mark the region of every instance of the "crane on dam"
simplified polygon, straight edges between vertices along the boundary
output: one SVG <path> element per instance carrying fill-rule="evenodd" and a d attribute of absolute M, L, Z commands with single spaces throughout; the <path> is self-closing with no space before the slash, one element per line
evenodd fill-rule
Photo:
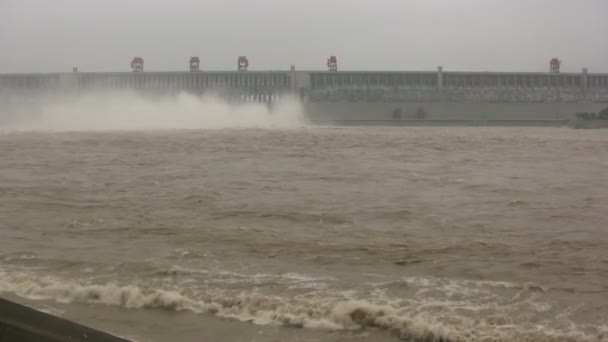
<path fill-rule="evenodd" d="M 557 58 L 552 58 L 549 63 L 550 67 L 550 72 L 553 73 L 560 73 L 560 69 L 561 63 L 562 61 Z"/>
<path fill-rule="evenodd" d="M 200 70 L 200 60 L 198 56 L 194 56 L 190 58 L 189 66 L 189 70 L 192 72 L 195 72 Z"/>
<path fill-rule="evenodd" d="M 330 57 L 327 61 L 327 66 L 329 71 L 333 72 L 337 72 L 338 70 L 338 64 L 337 57 L 335 56 L 330 56 Z"/>
<path fill-rule="evenodd" d="M 248 58 L 245 56 L 239 56 L 237 63 L 237 70 L 242 72 L 247 71 L 249 64 Z"/>
<path fill-rule="evenodd" d="M 131 68 L 133 72 L 143 72 L 144 60 L 142 57 L 134 57 L 131 63 Z"/>

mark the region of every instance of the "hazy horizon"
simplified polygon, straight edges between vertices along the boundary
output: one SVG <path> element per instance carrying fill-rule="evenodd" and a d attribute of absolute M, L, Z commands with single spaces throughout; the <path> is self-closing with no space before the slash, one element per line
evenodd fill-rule
<path fill-rule="evenodd" d="M 435 70 L 440 65 L 447 71 L 548 71 L 549 58 L 556 57 L 562 59 L 562 72 L 579 72 L 585 66 L 593 73 L 608 72 L 608 46 L 605 42 L 608 24 L 604 17 L 608 10 L 608 1 L 590 0 L 576 2 L 564 0 L 510 1 L 463 0 L 459 1 L 335 0 L 330 2 L 317 0 L 292 2 L 273 0 L 250 1 L 240 0 L 185 0 L 169 2 L 133 0 L 127 2 L 115 0 L 86 2 L 74 0 L 0 0 L 0 73 L 19 72 L 67 72 L 75 65 L 82 71 L 129 71 L 130 60 L 136 55 L 145 58 L 145 71 L 171 71 L 186 70 L 190 56 L 200 56 L 202 70 L 234 70 L 238 55 L 248 55 L 251 70 L 287 70 L 292 63 L 298 70 L 324 70 L 327 56 L 338 55 L 340 70 Z"/>

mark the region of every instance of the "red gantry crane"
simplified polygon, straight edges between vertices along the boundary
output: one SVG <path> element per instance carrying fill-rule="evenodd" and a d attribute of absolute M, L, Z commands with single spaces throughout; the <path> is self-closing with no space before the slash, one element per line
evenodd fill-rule
<path fill-rule="evenodd" d="M 237 64 L 237 70 L 240 71 L 247 71 L 249 65 L 248 58 L 245 56 L 239 56 Z"/>
<path fill-rule="evenodd" d="M 133 72 L 143 72 L 144 60 L 142 57 L 134 57 L 131 63 L 131 67 Z"/>
<path fill-rule="evenodd" d="M 327 61 L 327 66 L 329 71 L 336 72 L 338 71 L 338 66 L 337 57 L 335 56 L 330 56 L 330 57 Z"/>
<path fill-rule="evenodd" d="M 561 60 L 560 60 L 557 58 L 552 58 L 549 63 L 550 65 L 550 72 L 553 73 L 560 73 Z"/>
<path fill-rule="evenodd" d="M 200 60 L 198 56 L 194 56 L 190 58 L 189 66 L 189 70 L 192 72 L 199 71 L 200 69 Z"/>

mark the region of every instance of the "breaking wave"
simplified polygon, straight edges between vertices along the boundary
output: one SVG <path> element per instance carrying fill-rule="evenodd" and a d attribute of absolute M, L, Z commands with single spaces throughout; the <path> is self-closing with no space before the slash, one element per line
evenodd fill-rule
<path fill-rule="evenodd" d="M 351 300 L 324 304 L 324 300 L 310 301 L 258 294 L 254 292 L 229 295 L 219 290 L 200 294 L 183 291 L 157 289 L 131 285 L 120 285 L 115 283 L 95 284 L 84 282 L 64 281 L 51 277 L 36 277 L 29 274 L 17 272 L 6 273 L 2 271 L 0 275 L 0 293 L 7 292 L 33 300 L 54 300 L 61 303 L 86 303 L 112 305 L 129 309 L 141 309 L 150 308 L 210 314 L 225 318 L 230 318 L 261 325 L 279 325 L 289 327 L 331 330 L 354 330 L 372 327 L 388 331 L 405 340 L 418 341 L 456 341 L 449 330 L 437 324 L 432 324 L 410 317 L 400 315 L 393 307 L 376 305 L 363 301 Z"/>
<path fill-rule="evenodd" d="M 314 297 L 286 297 L 263 294 L 254 290 L 232 293 L 219 289 L 208 289 L 204 291 L 196 291 L 184 289 L 163 289 L 140 285 L 109 283 L 98 284 L 83 280 L 64 280 L 49 276 L 40 276 L 22 271 L 6 271 L 0 269 L 0 293 L 11 293 L 21 297 L 36 300 L 52 300 L 62 303 L 77 303 L 100 304 L 132 309 L 158 309 L 176 311 L 187 311 L 199 314 L 208 314 L 260 325 L 276 325 L 288 327 L 317 329 L 330 331 L 376 329 L 385 331 L 402 340 L 416 342 L 493 341 L 590 341 L 607 341 L 606 331 L 592 335 L 574 330 L 570 333 L 559 332 L 546 328 L 529 331 L 524 329 L 516 329 L 512 326 L 501 327 L 495 324 L 491 333 L 486 326 L 479 329 L 448 326 L 429 316 L 413 310 L 409 313 L 400 308 L 389 305 L 379 305 L 363 300 L 349 299 L 337 300 L 331 297 L 318 296 Z M 302 277 L 291 274 L 287 277 Z"/>

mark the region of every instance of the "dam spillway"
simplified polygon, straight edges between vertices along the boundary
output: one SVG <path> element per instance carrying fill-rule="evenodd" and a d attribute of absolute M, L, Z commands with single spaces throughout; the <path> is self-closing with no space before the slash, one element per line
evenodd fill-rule
<path fill-rule="evenodd" d="M 185 72 L 89 72 L 0 74 L 0 103 L 18 103 L 24 99 L 33 100 L 46 97 L 112 91 L 132 91 L 145 94 L 168 94 L 186 92 L 199 95 L 212 94 L 231 102 L 255 102 L 274 103 L 286 95 L 295 96 L 300 99 L 313 119 L 319 121 L 362 120 L 383 120 L 412 117 L 421 108 L 433 118 L 458 120 L 489 119 L 569 119 L 578 111 L 597 111 L 608 105 L 608 73 L 589 73 L 585 68 L 579 73 L 498 72 L 469 72 L 445 71 L 439 66 L 436 71 L 298 71 L 293 68 L 285 71 L 207 71 Z"/>

